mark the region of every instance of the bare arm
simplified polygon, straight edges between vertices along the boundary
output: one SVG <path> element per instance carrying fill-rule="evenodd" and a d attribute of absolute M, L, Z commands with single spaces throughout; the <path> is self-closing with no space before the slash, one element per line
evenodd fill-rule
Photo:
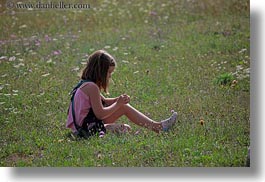
<path fill-rule="evenodd" d="M 91 103 L 92 108 L 94 113 L 97 118 L 102 120 L 106 118 L 112 114 L 119 109 L 122 104 L 126 104 L 128 103 L 127 100 L 128 100 L 126 96 L 122 95 L 116 99 L 118 100 L 111 105 L 106 107 L 103 107 L 101 100 L 102 99 L 98 86 L 94 84 L 89 84 L 81 88 L 84 93 L 89 96 Z"/>
<path fill-rule="evenodd" d="M 109 106 L 116 102 L 117 102 L 117 101 L 119 97 L 113 98 L 105 98 L 101 93 L 101 98 L 105 103 L 108 107 Z"/>

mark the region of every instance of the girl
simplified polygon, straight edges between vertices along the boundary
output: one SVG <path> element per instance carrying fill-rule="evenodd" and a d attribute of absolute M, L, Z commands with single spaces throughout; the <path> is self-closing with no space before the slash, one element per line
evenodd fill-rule
<path fill-rule="evenodd" d="M 169 130 L 173 126 L 176 121 L 177 117 L 177 113 L 173 111 L 171 117 L 160 122 L 157 122 L 149 118 L 142 113 L 137 110 L 129 104 L 130 100 L 130 96 L 123 94 L 118 97 L 114 98 L 106 98 L 100 93 L 102 89 L 106 93 L 108 93 L 109 80 L 110 80 L 116 66 L 116 62 L 114 58 L 104 50 L 99 50 L 90 55 L 89 57 L 87 65 L 83 71 L 81 77 L 82 80 L 90 80 L 90 82 L 85 82 L 78 88 L 74 97 L 75 100 L 74 105 L 76 125 L 81 126 L 86 128 L 89 123 L 89 117 L 94 116 L 99 120 L 103 121 L 105 127 L 107 131 L 114 130 L 121 132 L 131 131 L 131 126 L 123 124 L 120 125 L 114 124 L 120 117 L 124 115 L 132 122 L 138 125 L 149 129 L 157 133 Z M 72 106 L 70 105 L 69 109 L 67 122 L 66 127 L 71 128 L 73 132 L 77 131 L 74 124 L 71 109 Z M 87 121 L 86 125 L 83 124 Z"/>

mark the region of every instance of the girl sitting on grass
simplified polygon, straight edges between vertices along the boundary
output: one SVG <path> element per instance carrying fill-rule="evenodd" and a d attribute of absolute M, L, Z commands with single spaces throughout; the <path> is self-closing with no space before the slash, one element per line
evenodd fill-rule
<path fill-rule="evenodd" d="M 87 65 L 83 71 L 81 77 L 82 80 L 86 80 L 89 82 L 84 82 L 77 90 L 74 99 L 75 120 L 77 125 L 85 129 L 89 128 L 91 121 L 91 117 L 94 117 L 103 122 L 106 130 L 109 131 L 113 131 L 113 128 L 120 133 L 122 132 L 131 131 L 131 126 L 124 124 L 118 125 L 114 123 L 122 116 L 125 115 L 129 120 L 137 125 L 147 128 L 159 134 L 162 131 L 167 131 L 175 124 L 177 117 L 177 112 L 172 111 L 171 117 L 160 122 L 157 122 L 149 118 L 142 113 L 137 110 L 129 104 L 130 100 L 130 96 L 123 94 L 118 97 L 114 98 L 106 98 L 100 93 L 102 89 L 106 93 L 108 93 L 109 80 L 110 80 L 116 66 L 116 62 L 114 58 L 104 50 L 98 50 L 89 56 L 88 60 Z M 72 105 L 70 103 L 67 122 L 66 127 L 72 129 L 73 133 L 77 131 L 74 123 L 72 114 L 71 110 Z"/>

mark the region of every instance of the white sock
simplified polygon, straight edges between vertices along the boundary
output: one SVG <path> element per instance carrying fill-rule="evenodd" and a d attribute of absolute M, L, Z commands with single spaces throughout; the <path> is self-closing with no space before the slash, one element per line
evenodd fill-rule
<path fill-rule="evenodd" d="M 172 113 L 171 117 L 165 120 L 161 121 L 162 125 L 163 131 L 168 131 L 175 123 L 177 119 L 177 112 L 173 111 L 172 111 Z"/>

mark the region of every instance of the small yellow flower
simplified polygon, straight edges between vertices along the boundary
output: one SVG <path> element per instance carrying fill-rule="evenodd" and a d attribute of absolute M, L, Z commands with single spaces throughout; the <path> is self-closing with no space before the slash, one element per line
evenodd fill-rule
<path fill-rule="evenodd" d="M 148 68 L 146 71 L 147 76 L 150 72 L 150 70 Z"/>
<path fill-rule="evenodd" d="M 204 120 L 202 119 L 200 119 L 199 123 L 202 125 L 204 125 Z"/>
<path fill-rule="evenodd" d="M 237 84 L 239 82 L 237 80 L 233 80 L 232 83 L 233 84 Z"/>
<path fill-rule="evenodd" d="M 238 81 L 237 80 L 233 80 L 231 86 L 232 88 L 236 86 L 238 83 Z"/>

